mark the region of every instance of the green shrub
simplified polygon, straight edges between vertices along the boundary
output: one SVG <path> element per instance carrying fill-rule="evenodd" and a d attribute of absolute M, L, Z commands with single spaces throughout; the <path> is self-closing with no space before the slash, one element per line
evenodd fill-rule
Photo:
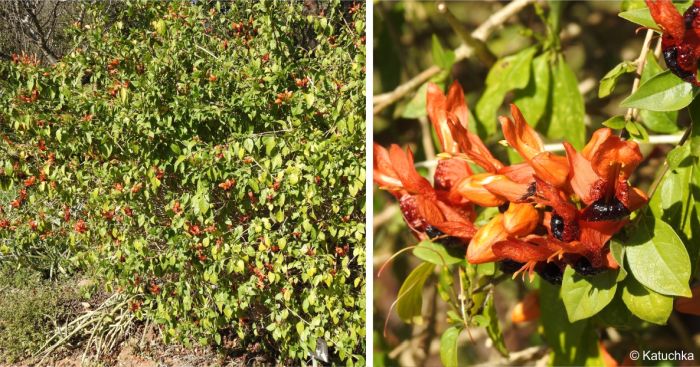
<path fill-rule="evenodd" d="M 185 2 L 161 3 L 127 1 L 113 22 L 99 15 L 100 3 L 93 5 L 96 23 L 72 28 L 76 49 L 52 67 L 37 66 L 25 58 L 0 64 L 0 135 L 1 182 L 12 195 L 5 203 L 0 225 L 0 249 L 3 257 L 44 270 L 85 270 L 100 275 L 110 290 L 138 296 L 130 306 L 138 315 L 158 321 L 167 340 L 221 344 L 224 338 L 236 336 L 246 345 L 261 343 L 275 358 L 307 360 L 319 337 L 326 341 L 335 360 L 363 364 L 364 344 L 365 185 L 364 8 L 333 2 L 311 11 L 298 2 L 220 3 Z"/>
<path fill-rule="evenodd" d="M 40 273 L 24 268 L 18 269 L 12 268 L 6 264 L 0 267 L 0 361 L 11 363 L 30 356 L 39 350 L 52 334 L 54 322 L 61 322 L 70 315 L 69 301 L 76 296 L 64 283 L 58 283 L 44 280 Z"/>

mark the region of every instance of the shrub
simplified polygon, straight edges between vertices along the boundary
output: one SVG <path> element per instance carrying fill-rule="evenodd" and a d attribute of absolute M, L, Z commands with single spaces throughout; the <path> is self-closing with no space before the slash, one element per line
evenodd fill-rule
<path fill-rule="evenodd" d="M 71 31 L 76 49 L 50 68 L 37 65 L 29 58 L 18 56 L 14 62 L 1 64 L 2 88 L 0 107 L 2 182 L 10 193 L 0 225 L 2 256 L 42 269 L 89 270 L 102 277 L 108 289 L 137 296 L 130 306 L 134 313 L 158 321 L 167 340 L 221 344 L 235 335 L 246 345 L 261 343 L 275 358 L 307 359 L 321 337 L 336 360 L 362 364 L 364 349 L 364 196 L 364 10 L 359 6 L 334 2 L 312 10 L 299 3 L 156 3 L 126 2 L 113 23 L 98 15 L 100 4 L 93 5 L 95 24 L 76 24 Z"/>
<path fill-rule="evenodd" d="M 0 361 L 11 363 L 23 358 L 29 357 L 41 348 L 51 335 L 53 323 L 60 322 L 70 315 L 69 301 L 76 296 L 64 282 L 58 283 L 43 280 L 40 273 L 24 268 L 17 270 L 6 264 L 0 267 Z"/>

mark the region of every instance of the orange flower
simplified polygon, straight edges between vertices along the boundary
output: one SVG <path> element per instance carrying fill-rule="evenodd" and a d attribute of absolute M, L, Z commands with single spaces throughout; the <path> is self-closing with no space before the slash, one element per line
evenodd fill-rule
<path fill-rule="evenodd" d="M 374 148 L 374 181 L 382 188 L 393 194 L 399 201 L 404 218 L 411 229 L 422 238 L 426 237 L 425 233 L 432 229 L 436 229 L 443 234 L 465 239 L 471 238 L 476 230 L 470 220 L 471 213 L 468 209 L 455 207 L 439 199 L 438 194 L 428 181 L 417 172 L 414 166 L 413 155 L 409 148 L 406 152 L 396 145 L 392 145 L 389 151 L 375 143 Z"/>
<path fill-rule="evenodd" d="M 491 183 L 499 177 L 488 173 L 481 173 L 463 179 L 452 189 L 457 193 L 466 199 L 480 206 L 489 207 L 493 207 L 502 205 L 506 202 L 506 198 L 492 192 L 485 186 Z"/>
<path fill-rule="evenodd" d="M 511 105 L 512 118 L 500 117 L 504 137 L 510 146 L 522 156 L 525 162 L 508 166 L 495 159 L 478 136 L 468 131 L 468 112 L 462 88 L 455 82 L 445 95 L 434 83 L 428 86 L 426 107 L 443 152 L 436 168 L 433 186 L 415 170 L 412 153 L 393 145 L 389 150 L 374 144 L 374 180 L 381 188 L 389 191 L 398 199 L 405 220 L 417 236 L 422 239 L 445 235 L 468 241 L 467 260 L 474 264 L 498 261 L 518 274 L 529 274 L 531 280 L 536 272 L 552 283 L 561 282 L 563 268 L 569 264 L 581 274 L 588 275 L 604 269 L 620 267 L 611 257 L 607 245 L 611 237 L 628 222 L 628 215 L 647 201 L 646 195 L 639 190 L 629 186 L 628 179 L 643 158 L 637 144 L 614 136 L 610 129 L 600 129 L 594 133 L 591 140 L 580 153 L 565 142 L 566 157 L 546 151 L 542 140 L 515 105 Z M 500 212 L 478 231 L 472 224 L 475 214 L 474 205 L 499 208 Z M 471 163 L 480 166 L 484 172 L 473 174 Z"/>
<path fill-rule="evenodd" d="M 697 79 L 698 60 L 700 62 L 700 20 L 696 17 L 700 10 L 700 5 L 697 1 L 687 9 L 685 13 L 681 15 L 670 0 L 646 0 L 647 5 L 654 20 L 662 30 L 662 48 L 664 58 L 669 69 L 680 78 L 697 86 L 700 85 Z"/>
<path fill-rule="evenodd" d="M 36 177 L 35 176 L 31 176 L 23 182 L 25 187 L 29 187 L 33 185 L 36 181 Z"/>
<path fill-rule="evenodd" d="M 540 309 L 538 293 L 536 292 L 531 292 L 526 295 L 521 301 L 517 303 L 511 313 L 511 321 L 516 324 L 531 321 L 536 319 L 540 317 Z"/>
<path fill-rule="evenodd" d="M 515 149 L 527 163 L 529 163 L 537 177 L 558 187 L 564 185 L 569 172 L 569 165 L 567 160 L 563 157 L 558 156 L 544 150 L 544 146 L 538 134 L 528 125 L 518 107 L 511 103 L 511 113 L 513 120 L 504 116 L 498 117 L 501 123 L 504 136 L 509 145 Z"/>
<path fill-rule="evenodd" d="M 219 184 L 218 187 L 225 191 L 229 190 L 232 187 L 236 184 L 236 180 L 234 179 L 228 179 Z"/>
<path fill-rule="evenodd" d="M 446 96 L 435 83 L 428 83 L 426 107 L 428 114 L 440 142 L 443 152 L 453 155 L 463 153 L 489 172 L 494 172 L 503 167 L 502 163 L 494 158 L 478 136 L 468 131 L 468 109 L 465 101 L 462 87 L 455 80 L 449 89 Z"/>
<path fill-rule="evenodd" d="M 79 233 L 85 233 L 88 229 L 87 224 L 81 219 L 80 219 L 75 223 L 74 228 L 74 230 Z"/>

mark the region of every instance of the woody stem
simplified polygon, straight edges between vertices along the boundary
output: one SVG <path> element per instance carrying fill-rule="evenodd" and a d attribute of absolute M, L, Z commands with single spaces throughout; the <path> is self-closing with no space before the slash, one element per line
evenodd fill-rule
<path fill-rule="evenodd" d="M 648 28 L 645 38 L 641 51 L 639 56 L 635 62 L 637 66 L 635 77 L 630 95 L 634 94 L 639 87 L 642 72 L 643 72 L 646 63 L 646 59 L 650 48 L 651 41 L 654 33 L 654 31 Z M 628 108 L 625 118 L 626 121 L 630 121 L 636 119 L 638 113 L 638 109 L 634 108 Z"/>
<path fill-rule="evenodd" d="M 464 286 L 462 280 L 463 275 L 463 271 L 462 267 L 459 267 L 459 276 L 458 274 L 460 292 L 458 297 L 461 306 L 462 320 L 464 324 L 465 329 L 468 329 L 469 327 L 466 315 L 465 297 L 464 292 Z"/>
<path fill-rule="evenodd" d="M 403 84 L 397 87 L 393 91 L 378 95 L 373 97 L 373 114 L 378 114 L 386 108 L 397 102 L 406 95 L 422 85 L 443 70 L 439 66 L 433 65 Z M 535 2 L 535 0 L 514 0 L 499 10 L 493 13 L 490 17 L 471 33 L 472 37 L 477 40 L 485 41 L 488 36 L 511 17 L 529 5 Z M 466 44 L 464 44 L 455 49 L 456 63 L 463 60 L 474 54 L 473 48 Z"/>

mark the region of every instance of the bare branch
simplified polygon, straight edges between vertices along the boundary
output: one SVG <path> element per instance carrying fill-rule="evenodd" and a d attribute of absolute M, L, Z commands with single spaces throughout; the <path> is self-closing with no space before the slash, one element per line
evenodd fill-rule
<path fill-rule="evenodd" d="M 440 67 L 434 65 L 420 73 L 415 77 L 390 92 L 379 95 L 374 97 L 374 104 L 373 113 L 378 114 L 387 107 L 398 101 L 411 91 L 423 84 L 442 70 Z M 485 41 L 490 34 L 498 27 L 504 23 L 512 16 L 530 4 L 535 2 L 535 0 L 515 0 L 494 13 L 470 35 L 476 40 Z M 471 46 L 464 44 L 455 50 L 456 58 L 456 62 L 466 59 L 474 52 Z"/>

